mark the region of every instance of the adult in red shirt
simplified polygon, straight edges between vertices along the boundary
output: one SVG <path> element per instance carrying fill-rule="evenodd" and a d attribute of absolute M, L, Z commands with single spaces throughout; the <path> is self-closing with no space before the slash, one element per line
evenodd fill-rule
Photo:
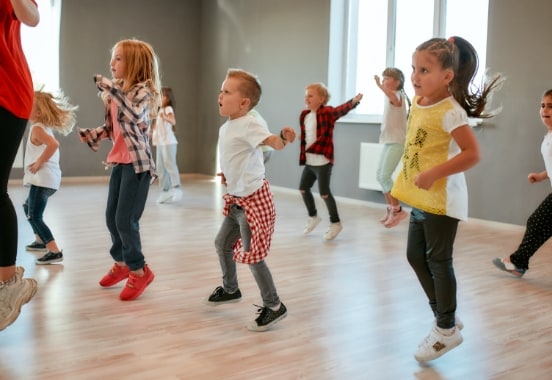
<path fill-rule="evenodd" d="M 36 26 L 39 21 L 39 13 L 35 0 L 0 0 L 0 26 L 2 30 L 0 37 L 0 127 L 3 135 L 0 141 L 0 219 L 3 225 L 0 229 L 0 331 L 14 322 L 18 316 L 22 305 L 30 301 L 36 292 L 37 284 L 34 279 L 22 279 L 24 268 L 15 266 L 18 246 L 18 228 L 16 212 L 7 191 L 8 182 L 11 170 L 33 106 L 33 84 L 29 68 L 22 49 L 20 32 L 21 24 Z"/>

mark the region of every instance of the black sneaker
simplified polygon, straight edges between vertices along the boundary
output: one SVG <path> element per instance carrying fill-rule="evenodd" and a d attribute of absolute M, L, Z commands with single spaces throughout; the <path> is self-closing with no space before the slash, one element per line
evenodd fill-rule
<path fill-rule="evenodd" d="M 248 326 L 248 330 L 258 332 L 262 332 L 267 330 L 273 325 L 287 316 L 287 310 L 284 304 L 282 302 L 278 311 L 274 311 L 268 307 L 262 307 L 258 310 L 259 316 L 252 322 Z"/>
<path fill-rule="evenodd" d="M 47 252 L 48 251 L 45 245 L 45 244 L 37 242 L 38 241 L 33 241 L 33 242 L 25 247 L 27 251 L 43 252 Z"/>
<path fill-rule="evenodd" d="M 203 303 L 207 305 L 214 306 L 229 303 L 235 303 L 241 301 L 241 293 L 239 289 L 233 293 L 229 293 L 224 290 L 222 286 L 218 286 L 212 293 L 208 298 L 203 300 Z"/>
<path fill-rule="evenodd" d="M 36 264 L 49 264 L 63 261 L 63 256 L 62 252 L 58 252 L 56 253 L 49 251 L 44 255 L 44 256 L 36 260 Z"/>

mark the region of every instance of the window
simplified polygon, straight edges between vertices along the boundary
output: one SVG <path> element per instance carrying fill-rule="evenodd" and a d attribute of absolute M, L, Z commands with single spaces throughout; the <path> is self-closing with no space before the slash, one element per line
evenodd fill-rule
<path fill-rule="evenodd" d="M 328 84 L 333 98 L 342 100 L 349 99 L 359 92 L 364 94 L 363 102 L 345 118 L 350 121 L 375 122 L 380 120 L 383 109 L 384 96 L 374 83 L 374 75 L 380 75 L 385 67 L 394 66 L 402 70 L 405 76 L 405 89 L 409 97 L 414 95 L 409 79 L 411 71 L 411 56 L 416 47 L 424 41 L 435 36 L 445 37 L 456 35 L 464 37 L 474 45 L 479 57 L 479 69 L 474 82 L 479 85 L 485 70 L 488 5 L 489 0 L 331 0 L 331 11 L 329 75 Z"/>
<path fill-rule="evenodd" d="M 37 0 L 38 7 L 40 14 L 40 23 L 35 27 L 21 26 L 22 45 L 32 74 L 35 89 L 44 86 L 45 90 L 56 92 L 59 88 L 59 42 L 60 24 L 61 4 L 62 0 Z"/>

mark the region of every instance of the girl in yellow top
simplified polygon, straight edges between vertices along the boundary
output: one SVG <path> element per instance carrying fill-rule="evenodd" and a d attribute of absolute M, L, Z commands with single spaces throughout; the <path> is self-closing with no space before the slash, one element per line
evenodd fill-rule
<path fill-rule="evenodd" d="M 447 39 L 433 38 L 419 45 L 413 53 L 411 78 L 415 93 L 409 116 L 402 169 L 393 186 L 392 195 L 412 207 L 407 244 L 407 259 L 414 270 L 427 297 L 435 318 L 434 327 L 415 352 L 415 358 L 419 361 L 426 361 L 435 359 L 462 343 L 463 338 L 459 330 L 464 326 L 455 318 L 456 306 L 456 282 L 453 265 L 452 253 L 459 220 L 467 220 L 467 188 L 463 172 L 476 164 L 481 159 L 478 143 L 468 121 L 468 117 L 492 117 L 484 112 L 488 94 L 502 81 L 498 75 L 480 91 L 471 92 L 472 80 L 478 65 L 477 53 L 469 42 L 458 36 Z"/>

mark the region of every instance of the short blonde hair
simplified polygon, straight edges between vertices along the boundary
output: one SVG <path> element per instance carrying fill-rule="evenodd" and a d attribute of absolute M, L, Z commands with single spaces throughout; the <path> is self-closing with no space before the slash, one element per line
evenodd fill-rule
<path fill-rule="evenodd" d="M 250 99 L 250 105 L 249 110 L 253 109 L 259 102 L 262 94 L 261 86 L 258 78 L 254 75 L 244 70 L 231 68 L 232 69 L 228 69 L 226 77 L 229 78 L 234 78 L 240 81 L 240 83 L 238 87 L 238 91 L 246 98 Z"/>
<path fill-rule="evenodd" d="M 314 90 L 324 99 L 323 104 L 323 106 L 327 104 L 330 98 L 330 94 L 329 91 L 324 83 L 319 82 L 317 83 L 312 83 L 308 85 L 307 84 L 306 90 L 310 89 Z"/>

